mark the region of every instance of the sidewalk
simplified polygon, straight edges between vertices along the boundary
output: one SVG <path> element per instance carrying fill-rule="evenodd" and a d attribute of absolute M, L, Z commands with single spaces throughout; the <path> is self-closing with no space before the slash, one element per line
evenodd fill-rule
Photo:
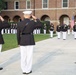
<path fill-rule="evenodd" d="M 33 62 L 33 72 L 29 75 L 76 75 L 76 62 L 75 64 L 76 60 L 76 41 L 73 36 L 74 35 L 69 35 L 67 38 L 67 40 L 62 40 L 62 37 L 61 39 L 57 39 L 57 37 L 50 39 L 52 38 L 43 41 L 37 42 L 34 49 Z M 11 50 L 3 52 L 2 53 L 0 57 L 0 61 L 1 65 L 0 66 L 3 66 L 4 69 L 1 72 L 0 70 L 0 75 L 23 75 L 21 70 L 20 63 L 20 52 L 19 48 L 16 48 Z"/>

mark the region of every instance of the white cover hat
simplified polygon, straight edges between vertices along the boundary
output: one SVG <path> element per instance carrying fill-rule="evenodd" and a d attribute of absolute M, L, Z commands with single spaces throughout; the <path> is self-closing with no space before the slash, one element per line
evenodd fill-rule
<path fill-rule="evenodd" d="M 32 11 L 23 11 L 24 14 L 28 14 L 28 15 L 32 14 Z"/>

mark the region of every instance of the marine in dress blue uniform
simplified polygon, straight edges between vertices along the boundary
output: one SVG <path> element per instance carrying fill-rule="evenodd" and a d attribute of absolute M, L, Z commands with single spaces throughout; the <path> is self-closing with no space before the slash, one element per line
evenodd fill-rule
<path fill-rule="evenodd" d="M 42 24 L 39 19 L 38 19 L 34 16 L 32 15 L 32 11 L 25 11 L 23 12 L 24 14 L 24 20 L 18 23 L 17 28 L 17 35 L 18 45 L 20 45 L 21 57 L 21 67 L 23 74 L 30 74 L 32 71 L 32 62 L 33 52 L 33 48 L 35 44 L 34 37 L 33 33 L 34 29 L 42 27 Z M 32 19 L 29 18 L 32 17 Z"/>
<path fill-rule="evenodd" d="M 61 37 L 61 26 L 58 22 L 58 24 L 56 28 L 58 39 L 62 38 Z"/>
<path fill-rule="evenodd" d="M 74 39 L 76 39 L 76 21 L 75 24 L 73 27 L 74 35 Z"/>
<path fill-rule="evenodd" d="M 65 21 L 61 28 L 62 30 L 63 40 L 66 40 L 67 35 L 67 31 L 68 27 L 65 23 Z"/>
<path fill-rule="evenodd" d="M 2 29 L 7 28 L 9 28 L 11 26 L 7 23 L 9 22 L 3 21 L 5 20 L 1 17 L 3 16 L 0 16 L 0 54 L 1 52 L 3 43 L 4 45 L 4 40 L 2 34 Z M 0 71 L 1 70 L 4 68 L 0 67 Z"/>
<path fill-rule="evenodd" d="M 44 34 L 46 34 L 46 24 L 44 24 Z"/>
<path fill-rule="evenodd" d="M 50 28 L 50 36 L 52 39 L 53 35 L 54 27 L 53 23 L 51 23 Z"/>
<path fill-rule="evenodd" d="M 68 25 L 68 34 L 70 34 L 70 30 L 71 26 L 69 25 Z"/>

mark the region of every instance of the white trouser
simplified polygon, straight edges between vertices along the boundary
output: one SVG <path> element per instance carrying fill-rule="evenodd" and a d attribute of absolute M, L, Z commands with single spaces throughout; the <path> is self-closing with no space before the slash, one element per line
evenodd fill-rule
<path fill-rule="evenodd" d="M 46 34 L 46 30 L 44 28 L 44 34 Z"/>
<path fill-rule="evenodd" d="M 39 34 L 38 28 L 37 30 L 37 34 Z"/>
<path fill-rule="evenodd" d="M 2 49 L 2 44 L 0 44 L 0 54 Z"/>
<path fill-rule="evenodd" d="M 17 29 L 15 29 L 15 33 L 17 33 Z"/>
<path fill-rule="evenodd" d="M 40 34 L 40 29 L 37 29 L 37 34 Z"/>
<path fill-rule="evenodd" d="M 68 34 L 70 34 L 70 28 L 68 31 Z"/>
<path fill-rule="evenodd" d="M 13 34 L 17 33 L 16 32 L 14 28 L 13 30 Z"/>
<path fill-rule="evenodd" d="M 11 29 L 11 33 L 13 33 L 13 29 Z"/>
<path fill-rule="evenodd" d="M 61 32 L 57 32 L 58 38 L 59 40 L 61 37 Z"/>
<path fill-rule="evenodd" d="M 40 29 L 38 29 L 38 34 L 40 34 Z"/>
<path fill-rule="evenodd" d="M 66 39 L 66 32 L 63 32 L 63 39 Z"/>
<path fill-rule="evenodd" d="M 2 29 L 1 33 L 4 34 L 4 29 Z"/>
<path fill-rule="evenodd" d="M 36 34 L 37 34 L 36 30 L 37 31 L 35 28 L 33 33 Z"/>
<path fill-rule="evenodd" d="M 72 29 L 72 34 L 74 34 L 74 31 Z"/>
<path fill-rule="evenodd" d="M 20 46 L 21 54 L 21 67 L 22 71 L 27 73 L 31 71 L 32 69 L 32 63 L 33 51 L 33 45 L 31 46 Z"/>
<path fill-rule="evenodd" d="M 8 29 L 8 34 L 10 34 L 10 29 Z"/>
<path fill-rule="evenodd" d="M 53 31 L 50 31 L 50 37 L 53 37 Z"/>
<path fill-rule="evenodd" d="M 7 33 L 7 29 L 5 29 L 5 33 Z"/>
<path fill-rule="evenodd" d="M 76 32 L 74 32 L 74 37 L 76 40 Z"/>

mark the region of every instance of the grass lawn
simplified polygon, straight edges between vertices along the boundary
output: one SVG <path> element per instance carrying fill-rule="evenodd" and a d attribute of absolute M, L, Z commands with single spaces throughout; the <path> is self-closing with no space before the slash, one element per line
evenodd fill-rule
<path fill-rule="evenodd" d="M 5 44 L 3 44 L 2 52 L 3 51 L 4 51 L 14 48 L 18 47 L 17 46 L 17 39 L 15 34 L 5 34 L 3 35 Z"/>
<path fill-rule="evenodd" d="M 4 51 L 15 48 L 18 46 L 17 43 L 17 39 L 15 34 L 5 34 L 3 35 L 5 43 L 3 46 L 2 51 Z M 42 40 L 47 39 L 49 38 L 49 34 L 38 34 L 34 35 L 35 37 L 35 41 L 37 42 Z"/>

